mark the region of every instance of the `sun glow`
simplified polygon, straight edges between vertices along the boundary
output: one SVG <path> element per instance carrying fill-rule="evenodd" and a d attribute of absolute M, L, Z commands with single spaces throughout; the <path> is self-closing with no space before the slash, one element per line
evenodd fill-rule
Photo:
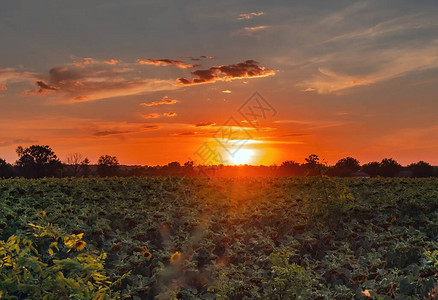
<path fill-rule="evenodd" d="M 230 164 L 235 165 L 240 165 L 249 164 L 254 161 L 255 151 L 251 149 L 239 149 L 234 153 L 229 155 Z"/>

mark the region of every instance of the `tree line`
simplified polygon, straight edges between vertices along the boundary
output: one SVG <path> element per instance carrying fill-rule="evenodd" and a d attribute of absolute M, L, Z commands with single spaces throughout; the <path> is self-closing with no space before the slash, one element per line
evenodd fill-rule
<path fill-rule="evenodd" d="M 191 177 L 216 176 L 224 177 L 245 176 L 321 176 L 352 177 L 427 177 L 438 176 L 438 170 L 427 162 L 421 161 L 406 166 L 402 166 L 392 158 L 385 158 L 379 162 L 372 162 L 361 165 L 359 161 L 352 157 L 341 158 L 334 166 L 329 166 L 314 153 L 305 158 L 304 164 L 293 161 L 284 161 L 281 165 L 265 166 L 226 166 L 222 165 L 216 166 L 195 166 L 193 161 L 187 161 L 182 165 L 178 162 L 172 162 L 162 166 L 121 166 L 116 156 L 106 155 L 100 156 L 96 164 L 91 164 L 90 160 L 78 153 L 69 155 L 63 164 L 49 145 L 33 145 L 26 148 L 19 146 L 16 150 L 18 157 L 17 161 L 12 165 L 0 157 L 0 178 L 20 177 L 31 178 L 51 177 L 128 176 L 187 176 Z"/>

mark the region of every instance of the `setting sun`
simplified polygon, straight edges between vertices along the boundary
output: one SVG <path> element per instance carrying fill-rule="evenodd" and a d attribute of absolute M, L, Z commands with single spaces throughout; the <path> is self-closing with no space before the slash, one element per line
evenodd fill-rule
<path fill-rule="evenodd" d="M 255 151 L 251 149 L 240 149 L 233 154 L 235 155 L 229 155 L 230 164 L 235 165 L 240 165 L 249 164 L 253 162 L 254 161 Z"/>

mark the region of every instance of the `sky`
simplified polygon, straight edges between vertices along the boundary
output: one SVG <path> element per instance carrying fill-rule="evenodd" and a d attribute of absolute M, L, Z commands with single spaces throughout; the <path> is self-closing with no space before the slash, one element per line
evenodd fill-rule
<path fill-rule="evenodd" d="M 438 4 L 434 1 L 322 1 L 201 0 L 187 1 L 98 0 L 94 1 L 4 0 L 0 13 L 0 157 L 15 163 L 17 146 L 50 145 L 63 162 L 75 152 L 95 163 L 100 155 L 115 155 L 123 165 L 154 165 L 193 160 L 196 164 L 280 164 L 287 159 L 301 162 L 313 152 L 330 164 L 350 155 L 365 163 L 391 157 L 404 165 L 422 160 L 438 166 Z"/>

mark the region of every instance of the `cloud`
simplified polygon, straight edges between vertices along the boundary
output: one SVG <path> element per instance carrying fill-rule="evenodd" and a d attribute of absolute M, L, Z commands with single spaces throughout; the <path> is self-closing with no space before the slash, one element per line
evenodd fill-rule
<path fill-rule="evenodd" d="M 200 122 L 193 125 L 196 127 L 200 127 L 213 126 L 217 124 L 214 122 Z"/>
<path fill-rule="evenodd" d="M 248 20 L 258 16 L 264 15 L 264 12 L 253 12 L 249 13 L 245 13 L 239 14 L 239 18 L 238 16 L 237 20 Z"/>
<path fill-rule="evenodd" d="M 175 133 L 171 135 L 180 136 L 193 136 L 198 134 L 198 132 L 192 131 L 187 131 L 185 132 Z"/>
<path fill-rule="evenodd" d="M 107 64 L 112 65 L 120 63 L 120 61 L 115 59 L 111 59 L 109 60 L 105 60 L 104 63 Z"/>
<path fill-rule="evenodd" d="M 157 125 L 146 125 L 142 128 L 149 131 L 155 130 L 158 130 L 159 128 L 159 126 Z"/>
<path fill-rule="evenodd" d="M 188 85 L 208 83 L 212 83 L 218 81 L 230 81 L 235 79 L 252 78 L 265 77 L 270 76 L 276 73 L 272 70 L 268 69 L 264 67 L 260 67 L 256 61 L 252 60 L 247 60 L 247 61 L 235 64 L 229 65 L 215 66 L 205 70 L 199 70 L 190 72 L 198 78 L 192 78 L 194 79 L 178 78 L 177 81 L 182 85 Z"/>
<path fill-rule="evenodd" d="M 148 107 L 152 106 L 165 105 L 169 105 L 174 104 L 179 102 L 179 100 L 175 99 L 170 99 L 169 97 L 165 96 L 160 100 L 158 101 L 154 101 L 147 103 L 142 103 L 139 105 Z"/>
<path fill-rule="evenodd" d="M 374 68 L 360 74 L 354 74 L 353 72 L 337 71 L 322 67 L 318 67 L 318 73 L 314 74 L 311 78 L 303 80 L 298 86 L 302 86 L 308 90 L 313 89 L 322 94 L 333 93 L 357 86 L 364 86 L 403 76 L 415 72 L 431 69 L 438 68 L 438 56 L 436 56 L 436 45 L 425 45 L 418 49 L 390 49 L 383 51 L 373 51 L 373 57 L 369 57 L 365 64 Z M 349 59 L 345 58 L 338 65 L 345 65 L 349 63 Z"/>
<path fill-rule="evenodd" d="M 162 59 L 151 59 L 149 58 L 145 60 L 139 59 L 138 62 L 139 64 L 143 64 L 159 66 L 176 66 L 176 67 L 185 69 L 189 68 L 193 68 L 199 65 L 187 64 L 184 63 L 184 62 L 180 60 Z"/>
<path fill-rule="evenodd" d="M 153 119 L 163 117 L 175 117 L 177 114 L 174 112 L 166 112 L 161 114 L 157 113 L 150 113 L 142 116 L 143 118 L 148 119 Z"/>
<path fill-rule="evenodd" d="M 13 68 L 0 68 L 0 82 L 4 87 L 4 84 L 9 83 L 27 82 L 31 82 L 35 80 L 35 79 L 39 79 L 39 75 L 35 73 L 29 72 L 24 72 L 20 70 Z"/>
<path fill-rule="evenodd" d="M 25 138 L 26 139 L 12 139 L 1 142 L 0 143 L 0 147 L 5 147 L 14 145 L 25 144 L 34 144 L 39 142 L 37 140 Z"/>
<path fill-rule="evenodd" d="M 0 85 L 0 91 L 4 91 L 8 89 L 7 88 L 5 85 L 1 84 Z"/>
<path fill-rule="evenodd" d="M 92 134 L 95 136 L 104 136 L 115 135 L 131 133 L 134 131 L 130 131 L 112 130 L 106 130 L 104 131 L 99 131 Z"/>
<path fill-rule="evenodd" d="M 43 81 L 36 81 L 35 83 L 38 87 L 38 89 L 36 90 L 30 90 L 29 89 L 28 94 L 35 95 L 45 95 L 51 92 L 55 92 L 58 91 L 58 88 L 51 86 L 50 86 Z"/>
<path fill-rule="evenodd" d="M 231 90 L 223 90 L 222 93 L 229 94 L 231 93 Z"/>
<path fill-rule="evenodd" d="M 256 33 L 266 29 L 270 27 L 266 25 L 261 25 L 257 26 L 251 26 L 245 27 L 238 31 L 232 34 L 241 35 L 251 36 L 254 35 Z"/>
<path fill-rule="evenodd" d="M 191 60 L 196 61 L 201 61 L 203 59 L 207 59 L 211 60 L 216 58 L 212 56 L 201 55 L 203 56 L 198 57 L 200 58 L 194 57 L 189 57 Z"/>
<path fill-rule="evenodd" d="M 92 58 L 88 57 L 85 58 L 82 58 L 78 61 L 74 61 L 73 64 L 78 67 L 86 67 L 84 66 L 89 65 L 96 61 Z"/>
<path fill-rule="evenodd" d="M 154 118 L 159 118 L 160 115 L 157 113 L 150 113 L 146 115 L 143 115 L 143 118 L 147 119 Z"/>
<path fill-rule="evenodd" d="M 92 64 L 79 66 L 72 64 L 50 68 L 48 76 L 34 74 L 31 76 L 38 79 L 38 90 L 25 92 L 31 95 L 42 95 L 57 90 L 56 101 L 79 102 L 99 100 L 101 99 L 139 94 L 167 90 L 172 90 L 178 88 L 173 80 L 154 78 L 146 78 L 139 76 L 137 64 L 107 64 L 101 61 L 94 60 Z"/>

